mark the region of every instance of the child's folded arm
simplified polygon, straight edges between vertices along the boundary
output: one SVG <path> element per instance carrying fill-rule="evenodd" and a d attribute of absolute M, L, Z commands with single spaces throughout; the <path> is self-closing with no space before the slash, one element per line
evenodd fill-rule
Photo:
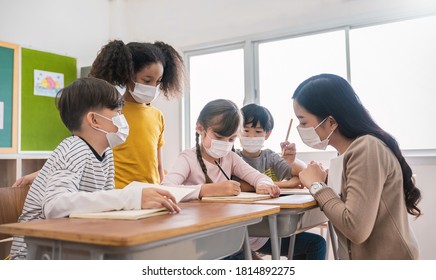
<path fill-rule="evenodd" d="M 56 173 L 47 183 L 45 196 L 42 205 L 44 216 L 47 218 L 55 218 L 68 217 L 71 213 L 88 212 L 95 212 L 126 209 L 141 209 L 141 189 L 127 190 L 97 190 L 93 192 L 79 191 L 78 180 L 74 173 L 65 171 Z"/>

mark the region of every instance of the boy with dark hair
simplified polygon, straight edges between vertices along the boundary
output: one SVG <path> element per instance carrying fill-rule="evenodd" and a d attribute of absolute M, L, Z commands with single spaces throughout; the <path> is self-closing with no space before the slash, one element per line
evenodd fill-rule
<path fill-rule="evenodd" d="M 274 127 L 274 120 L 269 110 L 265 107 L 254 104 L 248 104 L 241 109 L 244 118 L 243 131 L 240 137 L 242 149 L 235 152 L 253 167 L 269 176 L 279 187 L 286 188 L 296 188 L 300 187 L 300 182 L 297 174 L 305 168 L 305 163 L 295 158 L 296 154 L 295 144 L 287 142 L 281 144 L 282 146 L 283 156 L 269 149 L 263 149 L 264 141 L 268 139 L 271 134 Z"/>
<path fill-rule="evenodd" d="M 265 107 L 254 104 L 245 105 L 241 110 L 244 118 L 243 129 L 240 139 L 242 150 L 237 150 L 236 153 L 241 156 L 244 160 L 254 168 L 270 177 L 279 187 L 296 188 L 300 187 L 300 181 L 297 174 L 305 167 L 305 163 L 295 158 L 296 154 L 295 144 L 287 142 L 281 143 L 281 147 L 283 152 L 283 157 L 269 149 L 262 149 L 264 142 L 271 135 L 274 125 L 274 120 L 269 110 Z M 326 258 L 326 242 L 320 235 L 307 232 L 303 232 L 296 235 L 293 259 L 321 260 Z M 271 254 L 271 243 L 269 239 L 265 243 L 265 239 L 259 238 L 259 243 L 251 247 L 256 251 L 265 254 Z M 290 238 L 281 238 L 281 250 L 280 254 L 287 256 L 288 252 Z M 247 183 L 241 181 L 241 187 L 245 190 L 250 188 Z"/>
<path fill-rule="evenodd" d="M 121 111 L 123 103 L 122 97 L 115 88 L 107 82 L 96 78 L 83 78 L 75 81 L 60 91 L 57 96 L 57 105 L 63 122 L 74 135 L 64 139 L 52 153 L 34 181 L 27 196 L 19 222 L 25 222 L 37 219 L 43 219 L 67 217 L 72 213 L 105 211 L 127 209 L 156 208 L 165 207 L 172 212 L 179 212 L 180 208 L 175 203 L 175 199 L 169 192 L 152 188 L 142 189 L 134 188 L 119 190 L 114 190 L 114 170 L 112 148 L 124 142 L 128 135 L 129 127 Z M 10 253 L 12 259 L 22 259 L 26 257 L 27 247 L 22 236 L 15 236 Z"/>

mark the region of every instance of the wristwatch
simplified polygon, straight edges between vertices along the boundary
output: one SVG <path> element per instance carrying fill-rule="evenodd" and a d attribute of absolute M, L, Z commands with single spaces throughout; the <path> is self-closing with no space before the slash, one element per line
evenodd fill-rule
<path fill-rule="evenodd" d="M 323 188 L 324 188 L 324 184 L 320 182 L 316 182 L 312 183 L 312 184 L 309 189 L 309 192 L 313 195 Z"/>

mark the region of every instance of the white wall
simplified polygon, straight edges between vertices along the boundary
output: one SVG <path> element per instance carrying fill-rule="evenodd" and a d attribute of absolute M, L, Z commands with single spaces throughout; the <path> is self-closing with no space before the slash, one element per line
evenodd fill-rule
<path fill-rule="evenodd" d="M 75 57 L 78 59 L 78 67 L 90 65 L 101 47 L 110 39 L 121 39 L 125 41 L 149 41 L 162 40 L 182 50 L 227 42 L 238 41 L 248 38 L 258 39 L 276 35 L 295 34 L 351 24 L 363 24 L 436 12 L 436 1 L 432 0 L 251 0 L 186 0 L 182 1 L 164 0 L 0 0 L 0 40 L 39 50 Z M 425 196 L 421 204 L 425 216 L 412 223 L 421 246 L 421 259 L 436 259 L 436 243 L 433 239 L 436 234 L 436 227 L 433 216 L 436 203 L 436 196 L 433 185 L 436 180 L 436 161 L 432 159 L 426 163 L 413 162 L 412 168 L 418 176 L 418 182 Z M 156 101 L 156 106 L 161 109 L 166 119 L 166 145 L 164 149 L 164 166 L 169 169 L 182 146 L 182 108 L 180 100 L 167 101 L 161 98 Z"/>
<path fill-rule="evenodd" d="M 185 0 L 181 1 L 165 0 L 154 1 L 134 0 L 125 0 L 126 24 L 132 28 L 126 29 L 126 37 L 130 40 L 141 40 L 152 41 L 157 39 L 169 42 L 181 48 L 189 46 L 219 41 L 235 39 L 255 34 L 264 34 L 268 32 L 287 32 L 297 29 L 322 29 L 340 25 L 390 18 L 394 18 L 431 12 L 435 10 L 436 4 L 433 0 L 279 0 Z"/>
<path fill-rule="evenodd" d="M 434 239 L 436 235 L 436 225 L 435 221 L 436 205 L 436 193 L 435 189 L 436 175 L 436 163 L 434 162 L 430 165 L 413 165 L 412 168 L 413 172 L 417 175 L 417 184 L 421 191 L 423 198 L 419 206 L 422 210 L 423 216 L 417 219 L 411 219 L 411 223 L 420 246 L 420 259 L 429 259 L 436 260 L 436 243 Z"/>
<path fill-rule="evenodd" d="M 17 44 L 23 47 L 69 56 L 77 58 L 78 67 L 91 64 L 95 58 L 97 52 L 108 40 L 110 31 L 108 27 L 110 23 L 110 2 L 107 0 L 63 0 L 59 1 L 53 0 L 0 0 L 0 40 Z"/>

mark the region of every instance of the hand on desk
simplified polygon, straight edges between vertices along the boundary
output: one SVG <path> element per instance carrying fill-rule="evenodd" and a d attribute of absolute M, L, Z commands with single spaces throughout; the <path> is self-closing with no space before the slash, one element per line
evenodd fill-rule
<path fill-rule="evenodd" d="M 226 181 L 214 183 L 210 183 L 202 185 L 200 193 L 200 197 L 217 196 L 235 196 L 239 194 L 241 192 L 240 183 L 236 181 L 232 180 L 228 180 Z"/>
<path fill-rule="evenodd" d="M 28 174 L 16 180 L 16 182 L 11 186 L 14 187 L 19 187 L 24 186 L 31 185 L 38 174 L 39 172 L 39 170 L 33 173 L 29 174 Z"/>
<path fill-rule="evenodd" d="M 284 180 L 279 182 L 275 182 L 277 186 L 278 186 L 281 188 L 304 188 L 304 187 L 301 182 L 298 176 L 294 176 L 288 180 Z"/>
<path fill-rule="evenodd" d="M 261 194 L 268 194 L 272 197 L 278 197 L 280 194 L 280 188 L 276 185 L 261 185 L 256 188 L 256 193 Z"/>
<path fill-rule="evenodd" d="M 180 208 L 176 203 L 176 199 L 171 193 L 167 191 L 154 188 L 142 188 L 142 195 L 141 206 L 143 209 L 158 208 L 165 207 L 168 211 L 172 213 L 176 213 L 180 212 Z"/>

